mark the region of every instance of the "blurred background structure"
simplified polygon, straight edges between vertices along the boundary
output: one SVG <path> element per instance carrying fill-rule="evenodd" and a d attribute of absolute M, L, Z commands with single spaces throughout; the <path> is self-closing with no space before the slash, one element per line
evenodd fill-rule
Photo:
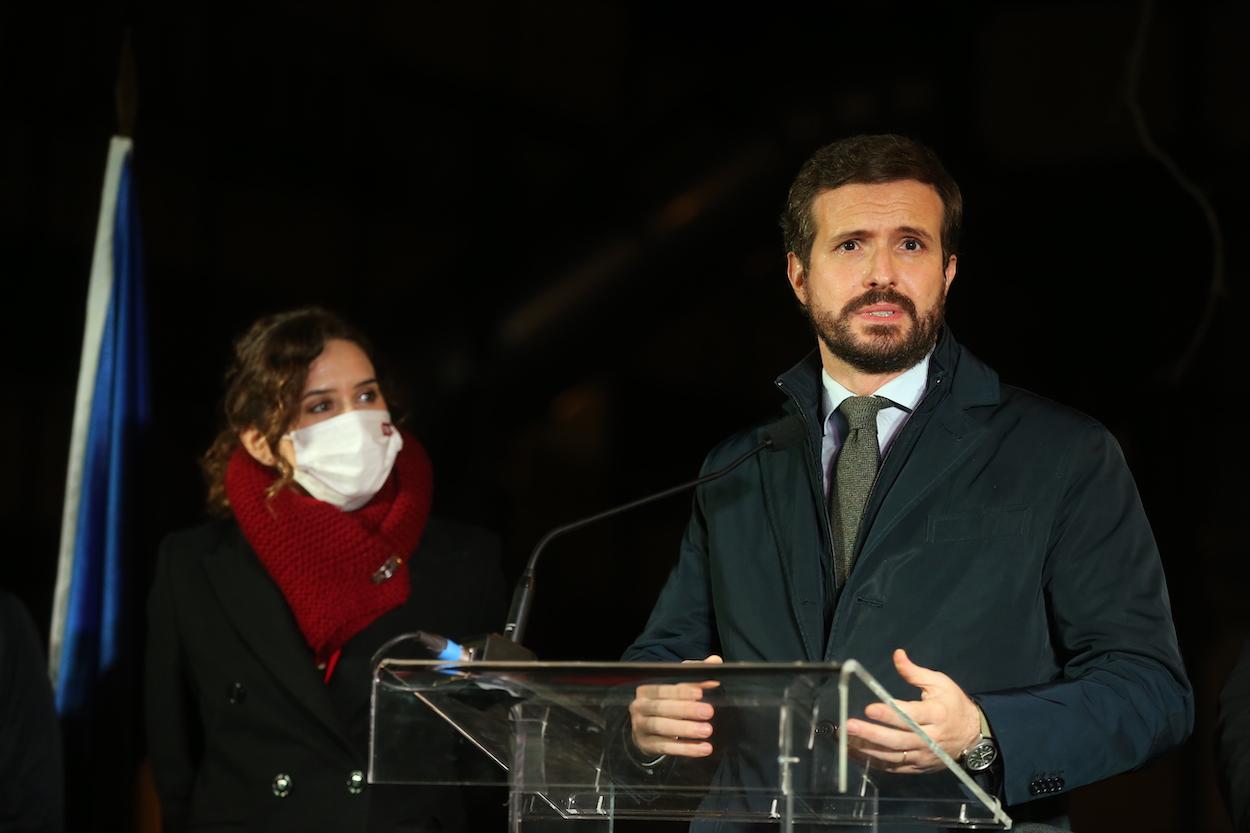
<path fill-rule="evenodd" d="M 919 137 L 939 151 L 964 189 L 967 225 L 948 314 L 956 335 L 1004 378 L 1100 418 L 1123 444 L 1160 543 L 1187 665 L 1198 694 L 1198 729 L 1189 744 L 1146 768 L 1074 795 L 1077 829 L 1227 830 L 1214 784 L 1211 740 L 1216 692 L 1250 625 L 1245 433 L 1236 400 L 1247 345 L 1239 312 L 1246 267 L 1244 246 L 1218 250 L 1212 219 L 1236 242 L 1250 180 L 1248 5 L 1234 1 L 1157 7 L 1141 3 L 823 4 L 819 10 L 719 4 L 478 2 L 457 4 L 281 2 L 236 5 L 109 0 L 51 17 L 19 2 L 0 9 L 0 70 L 6 93 L 0 132 L 0 268 L 5 326 L 0 509 L 7 538 L 0 583 L 23 598 L 38 622 L 48 622 L 90 262 L 109 136 L 131 134 L 147 275 L 154 426 L 145 473 L 136 571 L 146 578 L 159 537 L 200 518 L 203 494 L 196 459 L 213 437 L 231 340 L 259 314 L 316 302 L 341 312 L 377 339 L 413 427 L 436 462 L 436 511 L 499 531 L 512 576 L 546 528 L 690 477 L 714 442 L 779 406 L 772 380 L 813 345 L 786 284 L 777 218 L 791 176 L 815 147 L 850 133 L 896 131 Z M 545 659 L 615 659 L 641 627 L 676 552 L 690 503 L 682 498 L 552 545 L 542 566 L 529 641 Z M 1174 442 L 1179 427 L 1198 421 L 1205 440 L 1199 450 Z M 103 786 L 97 800 L 129 805 L 129 787 Z"/>

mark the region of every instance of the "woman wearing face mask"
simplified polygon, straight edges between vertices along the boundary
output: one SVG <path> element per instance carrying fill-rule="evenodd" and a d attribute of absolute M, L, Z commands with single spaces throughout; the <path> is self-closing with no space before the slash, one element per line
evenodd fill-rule
<path fill-rule="evenodd" d="M 163 543 L 150 600 L 146 699 L 149 749 L 167 830 L 335 831 L 457 829 L 465 827 L 463 802 L 456 790 L 366 785 L 372 653 L 392 637 L 418 629 L 461 639 L 498 628 L 505 600 L 494 540 L 481 532 L 430 517 L 433 478 L 429 458 L 415 438 L 394 425 L 364 339 L 342 321 L 321 309 L 305 309 L 261 319 L 236 343 L 234 362 L 226 378 L 225 426 L 204 458 L 211 508 L 217 520 L 171 536 Z"/>

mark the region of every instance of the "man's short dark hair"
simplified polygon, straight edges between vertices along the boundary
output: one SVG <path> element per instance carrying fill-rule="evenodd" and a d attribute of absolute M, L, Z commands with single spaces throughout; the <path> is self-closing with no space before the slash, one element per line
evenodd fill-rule
<path fill-rule="evenodd" d="M 804 266 L 808 266 L 817 227 L 811 205 L 821 193 L 849 184 L 879 184 L 905 180 L 915 180 L 929 185 L 935 189 L 943 204 L 941 239 L 944 261 L 957 251 L 963 208 L 959 187 L 933 151 L 919 142 L 901 135 L 884 134 L 853 136 L 827 145 L 819 149 L 804 163 L 790 188 L 781 223 L 786 249 L 799 257 Z"/>

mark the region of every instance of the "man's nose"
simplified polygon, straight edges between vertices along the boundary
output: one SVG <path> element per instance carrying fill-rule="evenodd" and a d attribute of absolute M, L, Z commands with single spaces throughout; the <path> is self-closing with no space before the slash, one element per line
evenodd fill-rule
<path fill-rule="evenodd" d="M 869 264 L 869 271 L 866 273 L 864 283 L 866 287 L 873 288 L 885 286 L 894 286 L 897 282 L 897 271 L 895 262 L 891 252 L 886 248 L 879 248 L 874 254 Z"/>

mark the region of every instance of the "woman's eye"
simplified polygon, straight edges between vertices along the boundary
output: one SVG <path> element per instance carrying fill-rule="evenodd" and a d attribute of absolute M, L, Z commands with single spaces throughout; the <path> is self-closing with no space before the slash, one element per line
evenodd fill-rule
<path fill-rule="evenodd" d="M 307 412 L 311 414 L 319 414 L 324 413 L 330 409 L 330 402 L 322 400 L 315 402 L 308 406 Z"/>
<path fill-rule="evenodd" d="M 371 389 L 361 392 L 358 397 L 358 401 L 366 403 L 372 403 L 378 401 L 378 391 L 374 389 Z"/>

